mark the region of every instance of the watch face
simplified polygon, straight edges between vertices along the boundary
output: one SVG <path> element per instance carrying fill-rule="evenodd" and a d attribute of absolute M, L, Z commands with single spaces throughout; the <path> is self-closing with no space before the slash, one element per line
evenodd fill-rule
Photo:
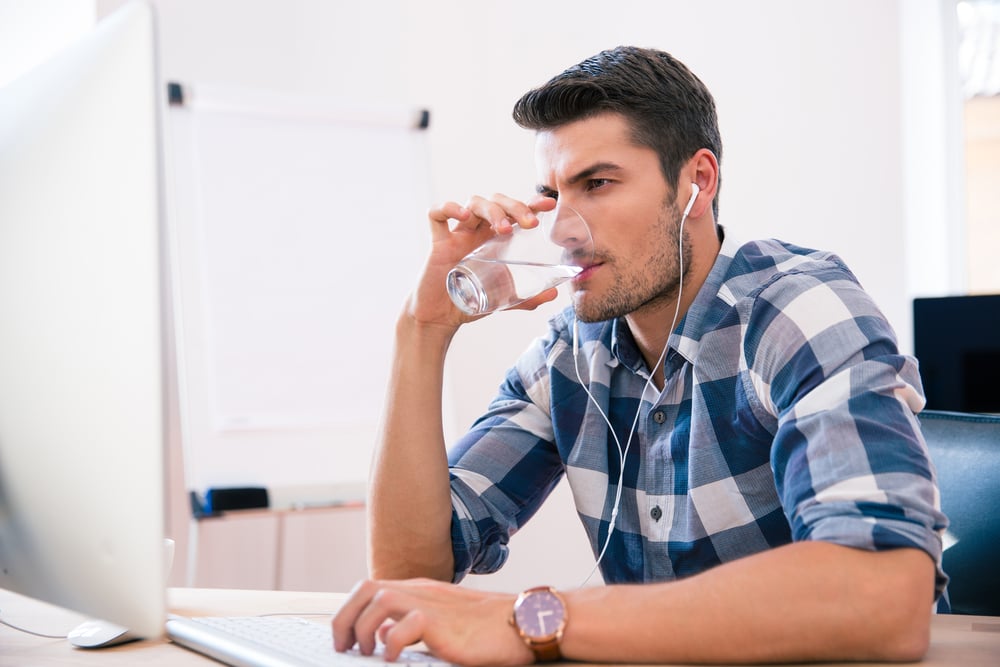
<path fill-rule="evenodd" d="M 514 614 L 517 625 L 524 636 L 534 639 L 542 639 L 554 636 L 561 632 L 565 619 L 565 612 L 562 602 L 552 591 L 537 591 L 531 593 L 523 598 L 515 610 Z"/>

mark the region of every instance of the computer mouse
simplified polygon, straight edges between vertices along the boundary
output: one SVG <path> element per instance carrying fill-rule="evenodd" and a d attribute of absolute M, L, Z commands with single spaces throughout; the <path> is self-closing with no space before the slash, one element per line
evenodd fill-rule
<path fill-rule="evenodd" d="M 92 649 L 113 646 L 138 639 L 135 635 L 131 634 L 128 628 L 106 621 L 94 619 L 86 621 L 78 625 L 68 633 L 67 638 L 72 645 L 78 648 Z"/>

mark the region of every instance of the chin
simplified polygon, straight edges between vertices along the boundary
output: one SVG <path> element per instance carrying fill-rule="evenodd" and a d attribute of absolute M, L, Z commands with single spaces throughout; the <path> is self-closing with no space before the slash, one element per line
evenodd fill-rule
<path fill-rule="evenodd" d="M 584 323 L 593 323 L 611 319 L 605 316 L 603 311 L 598 308 L 594 308 L 592 304 L 588 305 L 581 294 L 574 295 L 573 303 L 576 319 Z"/>

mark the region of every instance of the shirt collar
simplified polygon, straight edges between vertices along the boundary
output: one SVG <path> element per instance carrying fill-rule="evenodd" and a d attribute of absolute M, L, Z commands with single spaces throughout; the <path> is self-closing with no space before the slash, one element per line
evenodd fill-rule
<path fill-rule="evenodd" d="M 685 360 L 690 363 L 696 358 L 704 328 L 706 316 L 718 296 L 726 299 L 725 281 L 731 263 L 742 243 L 730 232 L 719 225 L 720 233 L 723 237 L 721 248 L 710 272 L 687 312 L 668 340 L 668 352 L 664 363 L 666 377 L 670 376 Z M 645 372 L 644 363 L 625 318 L 621 317 L 612 322 L 611 355 L 625 366 L 637 372 Z"/>

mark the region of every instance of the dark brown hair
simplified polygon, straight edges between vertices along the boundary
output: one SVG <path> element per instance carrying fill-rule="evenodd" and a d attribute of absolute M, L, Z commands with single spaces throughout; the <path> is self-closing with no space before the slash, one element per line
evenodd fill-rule
<path fill-rule="evenodd" d="M 527 129 L 548 130 L 609 111 L 623 115 L 630 122 L 634 141 L 655 151 L 658 155 L 664 178 L 672 189 L 676 188 L 680 168 L 699 149 L 708 148 L 721 163 L 722 145 L 714 100 L 707 88 L 685 65 L 667 53 L 658 50 L 621 46 L 598 54 L 570 68 L 522 96 L 513 107 L 514 122 Z M 713 203 L 713 211 L 718 217 L 718 192 Z"/>

